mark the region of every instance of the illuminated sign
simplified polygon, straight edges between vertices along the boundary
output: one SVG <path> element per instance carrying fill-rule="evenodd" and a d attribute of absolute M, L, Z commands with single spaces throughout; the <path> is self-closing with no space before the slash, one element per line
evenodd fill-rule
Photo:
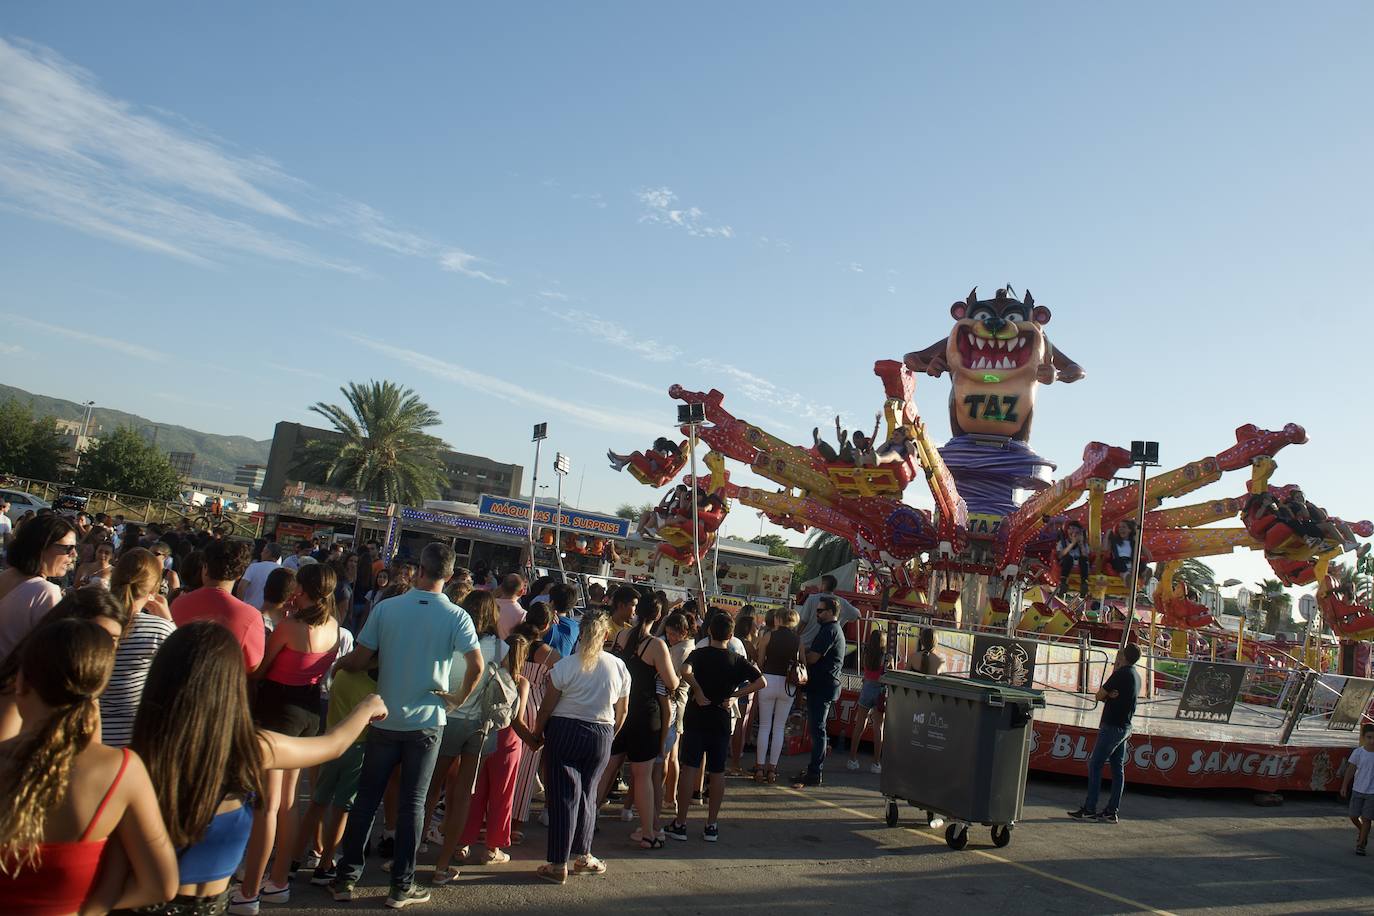
<path fill-rule="evenodd" d="M 561 526 L 565 531 L 590 534 L 604 537 L 625 538 L 629 535 L 630 521 L 616 517 L 583 512 L 564 508 L 561 514 Z M 527 500 L 483 494 L 479 502 L 479 513 L 484 516 L 528 522 L 530 515 L 530 504 Z M 534 521 L 537 526 L 555 527 L 555 507 L 541 504 L 535 507 Z"/>

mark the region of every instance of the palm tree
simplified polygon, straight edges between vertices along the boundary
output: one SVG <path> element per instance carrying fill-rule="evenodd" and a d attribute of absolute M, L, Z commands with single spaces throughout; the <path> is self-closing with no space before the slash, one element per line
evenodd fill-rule
<path fill-rule="evenodd" d="M 838 535 L 817 528 L 813 528 L 807 535 L 805 544 L 807 548 L 802 569 L 802 582 L 829 572 L 852 561 L 854 557 L 852 546 L 848 540 Z"/>
<path fill-rule="evenodd" d="M 1270 578 L 1257 583 L 1261 607 L 1264 612 L 1262 631 L 1272 635 L 1277 634 L 1283 623 L 1291 623 L 1291 598 L 1284 589 L 1283 583 L 1277 579 Z"/>
<path fill-rule="evenodd" d="M 1335 562 L 1330 565 L 1328 572 L 1334 578 L 1343 591 L 1354 596 L 1356 603 L 1368 605 L 1374 596 L 1374 585 L 1369 574 L 1358 570 L 1357 566 L 1348 565 L 1343 563 Z"/>
<path fill-rule="evenodd" d="M 327 418 L 342 438 L 326 441 L 309 441 L 297 470 L 324 482 L 372 499 L 409 505 L 420 505 L 424 500 L 438 497 L 446 480 L 446 469 L 438 454 L 446 443 L 424 431 L 440 423 L 439 415 L 410 390 L 390 381 L 362 383 L 351 382 L 340 390 L 347 403 L 347 407 L 319 402 L 309 409 Z"/>
<path fill-rule="evenodd" d="M 1204 594 L 1212 589 L 1216 585 L 1214 570 L 1199 559 L 1184 559 L 1175 572 L 1173 579 L 1174 583 L 1181 583 L 1192 587 L 1199 594 Z"/>

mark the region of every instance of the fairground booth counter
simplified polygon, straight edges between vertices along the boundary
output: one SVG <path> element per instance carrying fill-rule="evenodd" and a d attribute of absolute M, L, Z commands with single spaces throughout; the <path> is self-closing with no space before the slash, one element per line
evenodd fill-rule
<path fill-rule="evenodd" d="M 419 508 L 364 501 L 356 502 L 355 535 L 362 542 L 379 542 L 385 556 L 417 556 L 426 543 L 436 540 L 453 545 L 458 563 L 471 569 L 486 568 L 499 573 L 522 569 L 529 536 L 529 500 L 483 494 L 478 503 L 431 502 Z M 606 582 L 621 581 L 643 583 L 670 590 L 696 588 L 696 571 L 657 552 L 657 542 L 641 540 L 631 532 L 631 522 L 614 516 L 572 509 L 539 502 L 535 507 L 535 567 L 556 570 L 560 568 L 570 575 L 581 575 Z M 764 546 L 721 538 L 713 592 L 776 604 L 787 600 L 793 562 L 770 555 Z"/>

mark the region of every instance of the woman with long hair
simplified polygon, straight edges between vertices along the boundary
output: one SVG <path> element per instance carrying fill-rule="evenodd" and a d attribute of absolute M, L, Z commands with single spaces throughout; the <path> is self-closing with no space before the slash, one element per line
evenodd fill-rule
<path fill-rule="evenodd" d="M 113 569 L 114 548 L 105 529 L 96 527 L 87 537 L 85 546 L 91 544 L 91 559 L 77 566 L 74 576 L 74 581 L 78 586 L 93 585 L 107 586 Z"/>
<path fill-rule="evenodd" d="M 745 776 L 741 766 L 745 743 L 755 709 L 754 698 L 752 694 L 737 700 L 738 715 L 734 718 L 730 760 L 727 772 L 732 776 Z M 752 605 L 745 604 L 734 620 L 733 635 L 744 646 L 746 659 L 753 661 L 757 653 L 756 639 L 757 619 Z M 751 776 L 757 781 L 762 773 L 757 764 Z"/>
<path fill-rule="evenodd" d="M 109 586 L 110 592 L 128 610 L 129 622 L 117 648 L 114 668 L 109 684 L 100 699 L 102 743 L 114 747 L 123 747 L 129 744 L 145 678 L 157 651 L 175 629 L 166 601 L 159 592 L 162 581 L 163 564 L 155 554 L 142 548 L 134 548 L 121 556 L 114 569 Z"/>
<path fill-rule="evenodd" d="M 797 628 L 800 619 L 796 608 L 787 608 L 774 614 L 775 628 L 762 636 L 756 648 L 755 659 L 764 676 L 766 686 L 758 693 L 757 712 L 759 729 L 756 741 L 756 780 L 771 784 L 776 782 L 778 765 L 785 740 L 785 725 L 793 707 L 795 692 L 788 684 L 788 672 L 796 667 L 805 670 L 805 661 Z"/>
<path fill-rule="evenodd" d="M 72 590 L 40 619 L 38 626 L 43 626 L 56 620 L 73 619 L 92 621 L 106 631 L 117 643 L 124 631 L 128 621 L 127 609 L 102 586 L 89 586 Z M 0 662 L 0 741 L 10 739 L 19 733 L 23 724 L 15 690 L 28 636 Z"/>
<path fill-rule="evenodd" d="M 920 631 L 916 650 L 910 653 L 906 660 L 906 669 L 914 672 L 932 675 L 938 674 L 944 660 L 935 653 L 936 643 L 936 635 L 934 629 L 929 627 L 924 627 Z"/>
<path fill-rule="evenodd" d="M 68 519 L 55 514 L 34 517 L 14 531 L 6 555 L 7 568 L 0 575 L 0 657 L 8 655 L 19 642 L 62 597 L 62 589 L 48 580 L 65 576 L 72 566 L 77 550 L 77 531 Z"/>
<path fill-rule="evenodd" d="M 526 617 L 513 631 L 525 637 L 529 643 L 528 656 L 521 673 L 529 685 L 527 698 L 521 708 L 521 718 L 525 728 L 533 730 L 546 689 L 548 672 L 562 656 L 545 640 L 553 625 L 556 612 L 551 602 L 540 602 L 531 608 Z M 512 843 L 520 843 L 523 839 L 522 826 L 528 819 L 542 752 L 541 748 L 531 744 L 521 756 L 517 774 L 512 816 Z"/>
<path fill-rule="evenodd" d="M 640 825 L 629 837 L 644 850 L 661 849 L 664 841 L 659 835 L 658 812 L 654 804 L 653 775 L 656 761 L 662 756 L 665 721 L 656 683 L 662 682 L 668 692 L 676 690 L 679 682 L 666 643 L 652 636 L 652 631 L 662 613 L 663 607 L 650 592 L 647 600 L 637 604 L 635 625 L 624 629 L 614 640 L 612 650 L 624 663 L 631 679 L 626 718 L 613 743 L 610 761 L 602 776 L 601 797 L 605 796 L 622 761 L 629 761 L 634 802 L 639 811 Z"/>
<path fill-rule="evenodd" d="M 522 633 L 514 632 L 506 639 L 508 651 L 501 665 L 511 677 L 517 688 L 517 702 L 511 724 L 497 731 L 494 749 L 482 759 L 465 826 L 460 841 L 461 848 L 472 849 L 485 827 L 484 854 L 470 853 L 467 860 L 480 865 L 509 863 L 511 857 L 503 850 L 512 843 L 512 815 L 517 773 L 525 743 L 534 743 L 532 734 L 523 722 L 523 709 L 529 697 L 529 683 L 522 674 L 529 654 L 529 641 Z M 435 884 L 444 884 L 451 872 L 436 865 Z"/>
<path fill-rule="evenodd" d="M 386 717 L 385 705 L 375 694 L 364 699 L 345 719 L 320 737 L 294 737 L 255 727 L 251 717 L 241 648 L 227 628 L 204 620 L 178 629 L 169 639 L 148 672 L 131 745 L 144 759 L 176 853 L 179 876 L 175 893 L 159 898 L 170 902 L 143 912 L 179 916 L 223 913 L 229 897 L 229 880 L 244 855 L 252 826 L 254 805 L 261 803 L 269 775 L 281 769 L 298 770 L 331 760 L 343 753 L 371 721 Z"/>
<path fill-rule="evenodd" d="M 7 914 L 66 914 L 154 904 L 172 897 L 176 882 L 175 858 L 146 769 L 139 755 L 98 743 L 99 716 L 97 698 L 107 683 L 114 661 L 114 641 L 106 630 L 90 620 L 62 619 L 40 625 L 26 642 L 14 689 L 24 728 L 18 735 L 0 743 L 0 829 L 0 899 Z M 128 867 L 101 869 L 104 859 L 117 859 Z"/>
<path fill-rule="evenodd" d="M 322 683 L 337 657 L 341 639 L 334 598 L 337 584 L 333 567 L 317 563 L 302 567 L 296 575 L 297 591 L 294 611 L 274 628 L 265 648 L 263 661 L 253 676 L 260 681 L 253 705 L 254 719 L 260 727 L 289 737 L 305 737 L 319 733 Z M 230 913 L 252 913 L 260 901 L 282 903 L 290 901 L 290 852 L 296 845 L 298 768 L 277 768 L 267 775 L 261 805 L 256 811 L 241 888 L 230 901 Z M 263 882 L 264 872 L 275 841 L 284 852 L 274 860 L 271 874 Z"/>
<path fill-rule="evenodd" d="M 858 699 L 858 706 L 850 737 L 849 755 L 846 765 L 849 770 L 859 770 L 858 751 L 864 734 L 871 722 L 873 733 L 873 762 L 870 766 L 870 772 L 881 773 L 881 763 L 883 736 L 883 719 L 885 711 L 885 689 L 881 683 L 882 674 L 893 666 L 893 656 L 888 650 L 886 626 L 880 625 L 873 628 L 864 644 L 860 664 L 862 683 Z"/>
<path fill-rule="evenodd" d="M 441 844 L 435 874 L 445 874 L 458 847 L 459 838 L 466 824 L 480 764 L 487 740 L 487 724 L 481 717 L 481 681 L 467 699 L 460 707 L 448 710 L 437 761 L 427 796 L 426 824 L 430 823 L 441 789 L 444 793 L 445 807 L 442 825 L 437 833 L 431 826 L 426 829 L 425 842 Z M 491 592 L 472 591 L 462 606 L 472 618 L 485 664 L 493 667 L 505 658 L 507 647 L 498 635 L 499 605 Z M 466 661 L 461 654 L 454 656 L 449 682 L 450 692 L 460 690 L 466 673 Z"/>
<path fill-rule="evenodd" d="M 532 737 L 543 741 L 547 751 L 549 782 L 547 787 L 549 818 L 547 861 L 535 871 L 539 879 L 563 885 L 569 873 L 594 875 L 606 872 L 606 865 L 590 853 L 595 827 L 598 788 L 610 754 L 613 737 L 626 719 L 631 677 L 623 661 L 602 649 L 611 628 L 610 615 L 596 611 L 583 617 L 581 624 L 582 637 L 576 654 L 564 658 L 554 665 Z"/>

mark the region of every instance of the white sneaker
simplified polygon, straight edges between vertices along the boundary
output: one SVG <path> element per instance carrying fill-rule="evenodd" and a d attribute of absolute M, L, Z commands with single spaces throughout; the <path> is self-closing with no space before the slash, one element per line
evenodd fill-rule
<path fill-rule="evenodd" d="M 301 864 L 301 870 L 310 871 L 314 870 L 320 863 L 320 857 L 315 851 L 308 852 Z"/>
<path fill-rule="evenodd" d="M 542 826 L 546 827 L 550 826 L 550 821 L 547 809 L 542 811 L 539 818 L 539 822 Z"/>
<path fill-rule="evenodd" d="M 852 759 L 852 758 L 846 761 L 846 768 L 851 771 L 857 771 L 860 769 L 860 765 L 857 759 Z"/>
<path fill-rule="evenodd" d="M 870 765 L 869 770 L 871 773 L 879 775 L 882 773 L 882 765 L 876 762 Z"/>
<path fill-rule="evenodd" d="M 290 899 L 290 886 L 289 881 L 286 885 L 280 886 L 275 885 L 270 882 L 265 882 L 262 886 L 260 890 L 259 898 L 261 902 L 270 903 L 287 903 Z"/>
<path fill-rule="evenodd" d="M 244 898 L 237 889 L 231 896 L 226 912 L 231 916 L 257 916 L 260 912 L 260 903 L 258 897 Z"/>
<path fill-rule="evenodd" d="M 944 818 L 935 814 L 928 814 L 927 824 L 930 829 L 938 830 L 945 826 Z"/>
<path fill-rule="evenodd" d="M 427 828 L 424 837 L 424 842 L 438 845 L 442 845 L 444 841 L 444 836 L 436 826 L 432 825 Z"/>
<path fill-rule="evenodd" d="M 631 808 L 624 808 L 621 813 L 621 820 L 624 822 L 632 822 L 636 819 L 634 812 Z"/>

